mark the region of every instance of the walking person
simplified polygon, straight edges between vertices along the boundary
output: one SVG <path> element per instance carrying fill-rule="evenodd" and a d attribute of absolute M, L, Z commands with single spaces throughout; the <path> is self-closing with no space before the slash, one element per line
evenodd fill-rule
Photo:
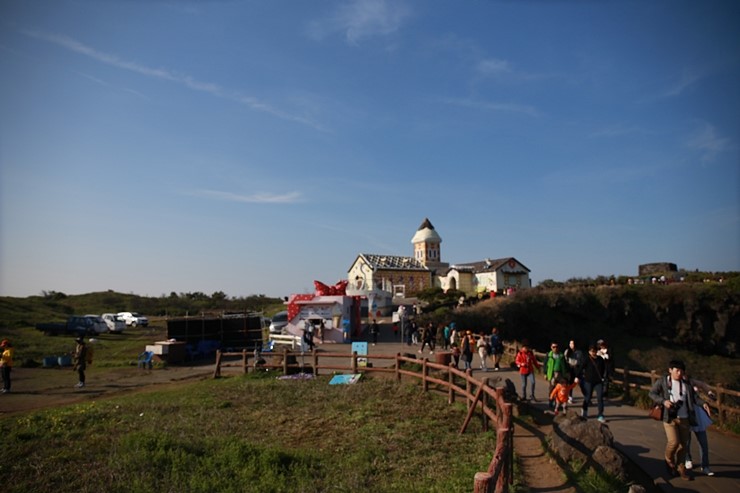
<path fill-rule="evenodd" d="M 588 418 L 588 409 L 592 397 L 595 392 L 597 403 L 597 420 L 602 423 L 606 421 L 604 417 L 604 398 L 605 376 L 605 362 L 597 353 L 597 346 L 593 344 L 589 346 L 588 355 L 582 365 L 578 372 L 582 390 L 584 395 L 584 400 L 582 406 L 582 418 Z"/>
<path fill-rule="evenodd" d="M 443 349 L 446 350 L 450 348 L 451 324 L 448 324 L 444 327 L 443 332 Z"/>
<path fill-rule="evenodd" d="M 571 384 L 578 378 L 578 370 L 584 361 L 584 356 L 582 351 L 578 349 L 575 340 L 570 340 L 568 348 L 567 347 L 563 354 L 568 366 L 568 383 Z M 572 388 L 570 389 L 568 400 L 569 405 L 573 403 L 573 397 L 572 399 L 573 392 Z"/>
<path fill-rule="evenodd" d="M 686 369 L 683 360 L 672 360 L 668 365 L 668 374 L 657 380 L 653 385 L 649 394 L 654 403 L 663 405 L 663 425 L 666 436 L 666 445 L 664 455 L 666 467 L 671 476 L 678 476 L 685 481 L 691 479 L 685 467 L 686 455 L 692 425 L 696 426 L 696 407 L 704 407 L 704 403 L 696 394 L 692 385 L 684 378 Z"/>
<path fill-rule="evenodd" d="M 562 376 L 557 379 L 557 383 L 550 393 L 550 400 L 555 403 L 554 406 L 554 414 L 558 415 L 560 408 L 564 414 L 567 412 L 568 399 L 571 391 L 578 384 L 578 377 L 573 382 L 569 383 L 565 377 Z"/>
<path fill-rule="evenodd" d="M 471 331 L 466 331 L 466 333 L 462 336 L 461 341 L 461 358 L 463 362 L 465 372 L 466 371 L 472 369 L 471 366 L 473 355 L 473 346 L 474 342 Z"/>
<path fill-rule="evenodd" d="M 82 336 L 75 339 L 76 345 L 73 355 L 73 371 L 77 371 L 78 375 L 78 382 L 76 385 L 77 388 L 84 388 L 86 379 L 85 376 L 85 372 L 88 361 L 88 348 Z"/>
<path fill-rule="evenodd" d="M 476 345 L 478 353 L 480 360 L 480 370 L 488 372 L 486 360 L 488 356 L 488 343 L 485 335 L 481 332 L 477 340 Z"/>
<path fill-rule="evenodd" d="M 518 367 L 521 378 L 522 386 L 522 400 L 527 400 L 527 391 L 528 381 L 530 384 L 530 399 L 536 402 L 537 400 L 535 396 L 535 370 L 540 368 L 541 365 L 536 358 L 533 351 L 529 347 L 528 341 L 522 341 L 522 346 L 516 356 L 515 363 Z"/>
<path fill-rule="evenodd" d="M 14 350 L 11 343 L 8 339 L 3 339 L 0 343 L 0 372 L 2 375 L 3 387 L 1 393 L 5 394 L 11 392 L 11 373 L 13 364 Z"/>
<path fill-rule="evenodd" d="M 493 366 L 494 371 L 500 371 L 500 362 L 503 352 L 503 342 L 500 335 L 497 327 L 493 327 L 492 332 L 490 338 L 490 342 L 491 354 L 493 358 Z"/>
<path fill-rule="evenodd" d="M 714 472 L 709 468 L 709 447 L 708 443 L 707 428 L 712 425 L 710 406 L 706 402 L 702 405 L 694 404 L 696 420 L 696 425 L 691 426 L 691 430 L 696 437 L 700 448 L 700 465 L 699 470 L 704 474 L 708 476 L 714 476 Z M 699 387 L 707 394 L 712 393 L 707 384 L 701 381 L 688 378 L 689 384 L 693 386 L 694 396 L 698 395 Z M 689 434 L 689 438 L 687 442 L 686 450 L 685 469 L 692 470 L 694 466 L 691 455 L 691 434 Z"/>
<path fill-rule="evenodd" d="M 370 330 L 372 337 L 372 345 L 374 346 L 377 344 L 378 340 L 378 336 L 380 331 L 379 326 L 376 320 L 377 319 L 373 319 Z"/>
<path fill-rule="evenodd" d="M 554 388 L 557 383 L 557 380 L 567 372 L 567 365 L 562 353 L 560 353 L 559 346 L 557 343 L 553 342 L 551 345 L 551 350 L 547 353 L 545 361 L 545 379 L 549 382 L 548 395 L 551 395 Z M 550 406 L 554 407 L 554 400 L 550 397 Z"/>

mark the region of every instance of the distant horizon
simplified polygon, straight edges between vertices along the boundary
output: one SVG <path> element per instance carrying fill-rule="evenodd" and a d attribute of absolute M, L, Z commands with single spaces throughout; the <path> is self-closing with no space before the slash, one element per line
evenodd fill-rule
<path fill-rule="evenodd" d="M 449 263 L 514 257 L 530 269 L 533 286 L 547 280 L 637 275 L 638 265 L 666 258 L 686 271 L 740 272 L 740 1 L 652 0 L 648 2 L 451 2 L 443 0 L 345 0 L 270 2 L 7 0 L 0 2 L 0 266 L 0 295 L 32 296 L 51 290 L 67 293 L 108 290 L 166 294 L 176 285 L 181 292 L 280 293 L 277 297 L 312 291 L 314 279 L 330 285 L 344 278 L 359 252 L 412 256 L 411 237 L 427 217 L 443 239 L 442 258 Z"/>
<path fill-rule="evenodd" d="M 233 295 L 223 290 L 218 290 L 207 292 L 202 290 L 184 291 L 171 290 L 165 293 L 161 293 L 157 295 L 120 291 L 113 289 L 106 289 L 72 293 L 53 289 L 43 290 L 36 294 L 22 295 L 18 296 L 14 295 L 0 295 L 6 297 L 25 298 L 35 296 L 44 296 L 42 292 L 53 293 L 58 293 L 68 296 L 79 296 L 89 294 L 110 292 L 120 294 L 154 298 L 167 297 L 173 292 L 178 295 L 197 293 L 202 293 L 209 297 L 218 292 L 222 292 L 226 295 L 228 299 L 236 299 L 263 296 L 269 298 L 281 299 L 288 298 L 294 294 L 304 294 L 314 292 L 314 287 L 309 291 L 293 292 L 282 295 L 272 295 L 265 293 L 255 293 L 243 295 Z M 532 282 L 532 288 L 536 287 L 543 282 L 548 281 L 552 281 L 560 283 L 566 283 L 577 280 L 596 280 L 600 278 L 632 278 L 637 279 L 652 276 L 646 275 L 635 275 L 631 276 L 622 274 L 599 274 L 601 275 L 582 277 L 571 277 L 565 280 L 551 279 L 544 279 L 536 283 Z M 705 271 L 698 269 L 690 270 L 681 268 L 679 265 L 676 273 L 699 273 L 715 275 L 726 274 L 740 274 L 740 271 Z M 651 262 L 643 265 L 664 262 Z M 314 280 L 321 281 L 319 278 Z"/>

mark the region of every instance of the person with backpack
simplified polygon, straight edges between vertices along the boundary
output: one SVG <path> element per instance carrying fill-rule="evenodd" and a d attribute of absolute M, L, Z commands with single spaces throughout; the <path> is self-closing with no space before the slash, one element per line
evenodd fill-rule
<path fill-rule="evenodd" d="M 80 388 L 84 388 L 86 379 L 85 376 L 85 372 L 88 361 L 88 348 L 82 336 L 75 339 L 76 345 L 73 355 L 73 371 L 77 371 L 78 375 L 78 382 L 75 387 Z"/>
<path fill-rule="evenodd" d="M 606 375 L 606 367 L 605 362 L 597 352 L 597 345 L 591 344 L 588 350 L 588 355 L 578 371 L 578 378 L 581 383 L 584 396 L 584 401 L 582 405 L 582 417 L 587 419 L 589 405 L 594 392 L 596 393 L 598 414 L 596 419 L 603 424 L 606 421 L 604 417 L 604 395 Z"/>
<path fill-rule="evenodd" d="M 537 400 L 535 396 L 535 370 L 541 368 L 541 366 L 534 353 L 529 346 L 528 341 L 522 341 L 522 346 L 516 356 L 515 363 L 519 370 L 522 384 L 522 400 L 527 400 L 527 383 L 531 382 L 530 399 L 536 402 Z"/>

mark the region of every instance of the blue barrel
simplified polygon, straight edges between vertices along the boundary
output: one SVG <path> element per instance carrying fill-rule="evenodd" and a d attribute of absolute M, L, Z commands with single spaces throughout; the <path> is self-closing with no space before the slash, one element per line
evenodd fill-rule
<path fill-rule="evenodd" d="M 64 367 L 73 365 L 72 364 L 72 360 L 70 356 L 68 355 L 58 356 L 58 362 L 59 366 Z"/>
<path fill-rule="evenodd" d="M 49 368 L 57 366 L 58 361 L 57 357 L 51 356 L 53 357 L 44 357 L 43 359 L 43 363 L 42 363 L 44 368 Z"/>

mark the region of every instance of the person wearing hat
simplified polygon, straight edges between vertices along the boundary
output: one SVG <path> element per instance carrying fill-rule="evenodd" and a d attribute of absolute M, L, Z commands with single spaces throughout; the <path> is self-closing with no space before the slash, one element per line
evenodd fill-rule
<path fill-rule="evenodd" d="M 663 416 L 663 425 L 667 440 L 664 456 L 667 470 L 672 477 L 678 475 L 683 480 L 691 480 L 685 466 L 686 454 L 692 426 L 696 426 L 696 407 L 706 405 L 696 394 L 693 387 L 685 377 L 686 368 L 684 362 L 679 360 L 671 360 L 668 365 L 668 374 L 657 380 L 652 387 L 649 395 L 655 404 L 662 404 L 664 409 Z"/>
<path fill-rule="evenodd" d="M 2 352 L 0 355 L 0 367 L 2 375 L 3 384 L 3 388 L 0 393 L 9 393 L 11 390 L 11 372 L 13 364 L 14 349 L 13 349 L 12 345 L 8 339 L 3 339 L 0 343 L 0 349 Z"/>
<path fill-rule="evenodd" d="M 75 339 L 76 345 L 73 355 L 74 364 L 73 369 L 78 372 L 78 376 L 79 378 L 76 387 L 81 388 L 85 386 L 85 373 L 87 361 L 87 350 L 88 350 L 83 337 L 79 337 Z"/>

